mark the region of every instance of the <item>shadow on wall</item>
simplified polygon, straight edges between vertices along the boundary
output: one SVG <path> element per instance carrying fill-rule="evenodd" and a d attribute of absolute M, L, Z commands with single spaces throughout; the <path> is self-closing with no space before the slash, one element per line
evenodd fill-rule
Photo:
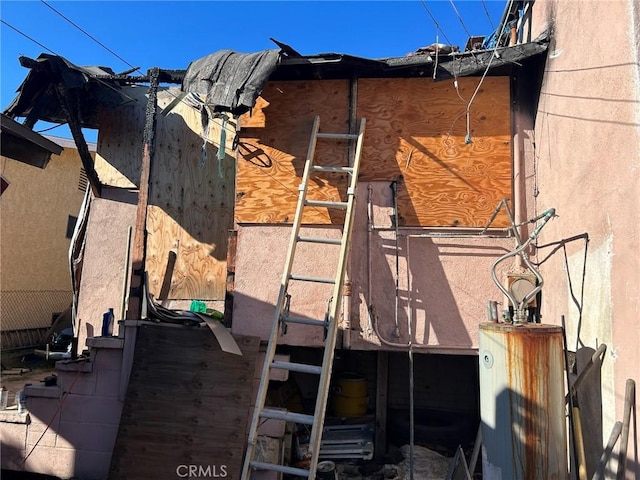
<path fill-rule="evenodd" d="M 490 279 L 490 267 L 492 262 L 508 250 L 500 245 L 463 244 L 458 238 L 435 244 L 434 239 L 400 236 L 396 252 L 394 233 L 380 231 L 373 239 L 371 266 L 372 283 L 370 295 L 362 291 L 368 305 L 372 305 L 375 311 L 374 323 L 378 321 L 377 332 L 383 343 L 393 347 L 407 346 L 408 337 L 408 322 L 410 318 L 413 344 L 418 348 L 423 345 L 427 346 L 475 349 L 474 341 L 470 334 L 470 327 L 485 319 L 475 312 L 483 312 L 489 298 L 485 296 L 493 285 Z M 397 293 L 397 315 L 396 310 L 396 281 L 398 286 Z M 396 253 L 399 266 L 396 270 Z"/>

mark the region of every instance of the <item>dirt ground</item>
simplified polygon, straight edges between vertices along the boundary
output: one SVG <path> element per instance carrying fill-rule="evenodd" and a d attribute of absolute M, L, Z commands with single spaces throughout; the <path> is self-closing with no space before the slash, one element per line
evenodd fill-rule
<path fill-rule="evenodd" d="M 7 406 L 15 405 L 15 393 L 21 390 L 25 385 L 30 383 L 36 385 L 40 383 L 45 377 L 56 373 L 55 365 L 53 361 L 26 358 L 24 363 L 20 362 L 16 362 L 4 366 L 9 366 L 12 368 L 3 369 L 0 375 L 0 385 L 8 390 L 8 401 Z M 24 373 L 17 374 L 21 369 Z"/>

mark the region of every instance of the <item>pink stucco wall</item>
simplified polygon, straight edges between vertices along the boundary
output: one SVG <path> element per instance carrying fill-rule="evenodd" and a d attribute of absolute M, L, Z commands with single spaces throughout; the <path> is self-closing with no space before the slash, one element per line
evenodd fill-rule
<path fill-rule="evenodd" d="M 582 240 L 572 242 L 559 250 L 543 264 L 543 271 L 547 284 L 543 312 L 546 322 L 559 323 L 561 314 L 566 317 L 570 350 L 607 344 L 607 353 L 602 369 L 603 411 L 603 435 L 607 438 L 615 420 L 621 420 L 625 383 L 630 378 L 640 382 L 640 330 L 638 323 L 640 312 L 640 106 L 639 57 L 640 32 L 638 4 L 631 0 L 613 0 L 604 2 L 542 1 L 534 2 L 531 29 L 533 37 L 549 26 L 552 30 L 552 41 L 546 65 L 534 128 L 523 128 L 523 155 L 527 165 L 527 205 L 529 215 L 548 206 L 556 206 L 559 216 L 542 234 L 541 245 L 588 232 L 588 245 Z M 552 251 L 550 247 L 537 251 L 540 261 Z"/>
<path fill-rule="evenodd" d="M 345 297 L 341 327 L 344 331 L 342 341 L 344 347 L 364 350 L 406 348 L 408 306 L 410 301 L 413 338 L 417 348 L 431 347 L 432 351 L 471 353 L 477 348 L 478 324 L 486 320 L 486 305 L 488 300 L 503 301 L 502 295 L 491 280 L 490 269 L 496 259 L 514 247 L 514 240 L 507 238 L 420 238 L 407 236 L 422 234 L 423 230 L 401 229 L 398 238 L 398 313 L 399 337 L 395 337 L 396 276 L 395 233 L 391 223 L 392 207 L 391 189 L 388 182 L 359 183 L 354 225 L 348 269 L 351 297 Z M 233 325 L 233 333 L 258 335 L 267 339 L 274 319 L 275 307 L 291 231 L 289 226 L 273 226 L 241 225 L 239 229 L 235 279 Z M 293 272 L 333 278 L 335 272 L 338 247 L 300 244 Z M 292 315 L 323 319 L 331 292 L 326 286 L 295 285 L 292 281 L 289 291 L 292 295 Z M 323 340 L 322 331 L 314 327 L 291 325 L 287 334 L 280 339 L 282 344 L 320 346 Z M 302 234 L 309 235 L 309 229 L 314 228 L 313 236 L 339 236 L 340 231 L 334 228 L 307 227 Z M 515 265 L 507 260 L 498 270 L 499 279 Z M 376 320 L 369 316 L 369 306 L 374 306 Z M 371 230 L 368 211 L 372 212 Z"/>

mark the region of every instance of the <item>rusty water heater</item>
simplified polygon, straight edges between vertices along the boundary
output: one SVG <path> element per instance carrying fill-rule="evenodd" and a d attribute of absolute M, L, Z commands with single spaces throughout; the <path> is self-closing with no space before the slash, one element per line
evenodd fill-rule
<path fill-rule="evenodd" d="M 530 323 L 517 325 L 491 322 L 480 324 L 479 340 L 480 404 L 482 439 L 482 457 L 483 479 L 490 480 L 532 479 L 563 480 L 568 479 L 567 442 L 565 423 L 564 368 L 562 327 Z"/>

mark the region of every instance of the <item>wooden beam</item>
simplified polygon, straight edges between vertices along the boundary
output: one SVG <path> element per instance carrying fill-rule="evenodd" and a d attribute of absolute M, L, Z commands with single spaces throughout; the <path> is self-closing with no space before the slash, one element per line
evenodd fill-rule
<path fill-rule="evenodd" d="M 94 162 L 89 150 L 81 128 L 80 121 L 77 115 L 78 108 L 76 95 L 62 84 L 57 84 L 55 87 L 60 106 L 68 122 L 70 130 L 77 147 L 79 155 L 93 194 L 97 197 L 101 197 L 101 184 L 94 166 Z"/>
<path fill-rule="evenodd" d="M 159 68 L 154 68 L 149 71 L 150 85 L 146 113 L 146 120 L 143 139 L 144 143 L 138 194 L 138 201 L 132 251 L 132 264 L 128 306 L 126 316 L 128 320 L 140 318 L 141 312 L 145 266 L 146 222 L 149 192 L 149 183 L 151 163 L 153 155 L 154 140 L 156 123 L 157 95 L 159 72 Z"/>
<path fill-rule="evenodd" d="M 387 395 L 388 385 L 388 352 L 384 351 L 377 351 L 377 358 L 376 403 L 375 424 L 375 459 L 380 461 L 386 453 L 387 419 L 387 411 L 388 399 Z"/>

